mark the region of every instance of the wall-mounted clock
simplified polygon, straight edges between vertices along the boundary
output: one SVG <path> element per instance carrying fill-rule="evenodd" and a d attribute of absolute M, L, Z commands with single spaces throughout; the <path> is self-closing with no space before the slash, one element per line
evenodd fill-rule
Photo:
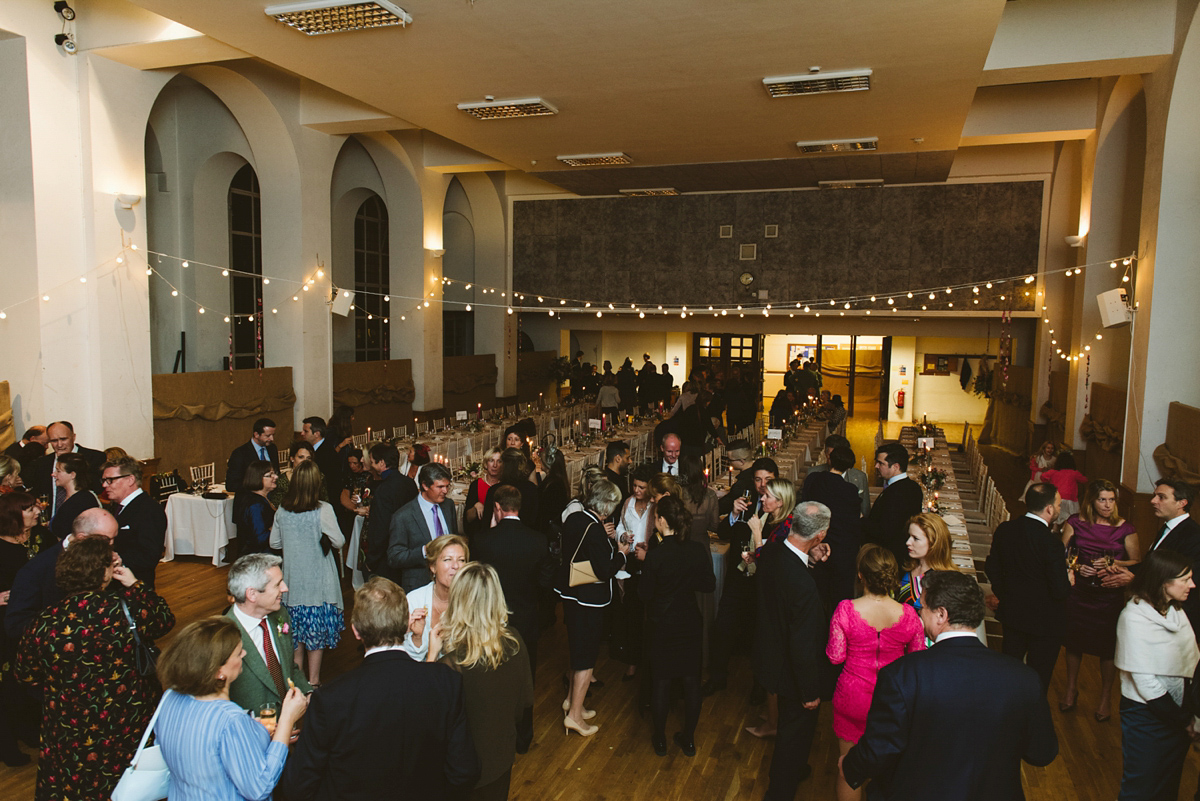
<path fill-rule="evenodd" d="M 749 286 L 753 283 L 755 279 L 753 274 L 749 272 L 743 272 L 739 277 L 740 283 L 744 286 Z"/>

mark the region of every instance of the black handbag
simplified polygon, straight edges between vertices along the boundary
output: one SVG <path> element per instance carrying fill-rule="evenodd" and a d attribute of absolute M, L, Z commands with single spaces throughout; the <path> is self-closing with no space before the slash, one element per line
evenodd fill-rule
<path fill-rule="evenodd" d="M 121 598 L 120 603 L 133 635 L 135 643 L 135 666 L 139 675 L 143 677 L 152 677 L 156 675 L 156 664 L 160 649 L 152 643 L 148 644 L 141 638 L 130 610 L 125 600 Z"/>

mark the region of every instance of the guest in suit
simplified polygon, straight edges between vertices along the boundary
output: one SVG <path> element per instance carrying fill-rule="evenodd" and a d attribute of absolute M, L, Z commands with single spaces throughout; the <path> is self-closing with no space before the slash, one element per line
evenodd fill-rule
<path fill-rule="evenodd" d="M 425 557 L 428 576 L 431 580 L 407 594 L 410 610 L 408 629 L 404 639 L 404 649 L 414 661 L 425 661 L 429 653 L 431 633 L 440 623 L 448 607 L 450 588 L 457 573 L 470 559 L 470 550 L 467 541 L 459 535 L 446 535 L 435 539 L 425 547 Z"/>
<path fill-rule="evenodd" d="M 846 479 L 846 474 L 853 466 L 856 457 L 850 448 L 840 446 L 833 449 L 827 471 L 809 471 L 802 486 L 801 500 L 819 501 L 831 509 L 832 518 L 827 539 L 831 549 L 830 558 L 818 569 L 816 577 L 828 610 L 832 610 L 840 602 L 854 597 L 856 570 L 855 562 L 861 545 L 861 499 L 855 486 Z"/>
<path fill-rule="evenodd" d="M 872 779 L 867 798 L 875 800 L 926 798 L 942 801 L 1007 801 L 1024 798 L 1021 781 L 1021 761 L 1040 767 L 1050 764 L 1058 754 L 1058 742 L 1036 672 L 1011 658 L 991 651 L 974 635 L 985 614 L 982 591 L 975 578 L 952 571 L 929 573 L 925 582 L 921 616 L 927 636 L 935 642 L 931 648 L 902 657 L 879 671 L 863 737 L 838 761 L 841 774 L 852 789 Z"/>
<path fill-rule="evenodd" d="M 886 443 L 877 450 L 875 466 L 886 485 L 872 507 L 864 528 L 864 541 L 881 545 L 891 550 L 899 565 L 906 559 L 907 522 L 911 517 L 920 513 L 923 505 L 923 495 L 920 485 L 907 477 L 909 457 L 907 450 L 900 443 Z"/>
<path fill-rule="evenodd" d="M 441 624 L 433 628 L 428 660 L 447 663 L 462 675 L 464 704 L 470 736 L 480 760 L 481 772 L 470 801 L 503 801 L 508 798 L 513 760 L 525 735 L 522 729 L 526 720 L 532 721 L 533 684 L 529 666 L 529 655 L 518 632 L 508 626 L 505 597 L 496 570 L 487 564 L 476 562 L 465 566 L 456 577 L 451 590 L 447 612 Z"/>
<path fill-rule="evenodd" d="M 658 375 L 654 364 L 650 359 L 649 354 L 643 353 L 643 364 L 637 375 L 637 401 L 643 412 L 648 411 L 658 399 Z"/>
<path fill-rule="evenodd" d="M 852 465 L 842 472 L 842 478 L 857 488 L 861 505 L 861 517 L 864 519 L 868 517 L 871 507 L 868 475 Z M 811 475 L 816 472 L 823 472 L 831 469 L 830 460 L 834 449 L 840 447 L 851 448 L 850 441 L 841 435 L 831 434 L 824 440 L 824 462 L 808 467 L 807 474 Z"/>
<path fill-rule="evenodd" d="M 392 570 L 400 571 L 401 584 L 407 593 L 429 582 L 425 559 L 425 546 L 436 537 L 459 534 L 455 504 L 446 498 L 452 476 L 446 466 L 436 463 L 429 463 L 422 466 L 418 474 L 419 495 L 394 514 L 391 520 L 387 550 L 388 565 Z"/>
<path fill-rule="evenodd" d="M 171 773 L 171 796 L 192 799 L 253 799 L 263 801 L 269 798 L 283 770 L 293 729 L 307 708 L 307 697 L 297 688 L 289 688 L 274 718 L 255 720 L 230 699 L 230 685 L 242 674 L 246 654 L 239 625 L 226 617 L 210 617 L 187 625 L 170 643 L 157 661 L 157 674 L 166 690 L 154 729 L 156 742 Z"/>
<path fill-rule="evenodd" d="M 703 621 L 696 594 L 715 590 L 715 578 L 709 553 L 703 545 L 688 539 L 692 515 L 681 500 L 668 496 L 654 507 L 654 527 L 660 538 L 639 545 L 636 554 L 643 559 L 639 592 L 645 606 L 648 627 L 647 652 L 653 688 L 652 695 L 653 727 L 652 746 L 658 756 L 667 754 L 666 723 L 672 682 L 677 679 L 683 680 L 685 716 L 682 728 L 674 736 L 674 741 L 686 756 L 696 756 L 694 737 L 701 709 L 700 679 L 703 637 Z"/>
<path fill-rule="evenodd" d="M 1049 528 L 1060 512 L 1060 496 L 1053 484 L 1036 483 L 1026 492 L 1025 501 L 1028 511 L 1024 517 L 1002 523 L 994 532 L 992 546 L 985 564 L 985 569 L 999 603 L 996 614 L 1004 629 L 1003 652 L 1020 660 L 1024 659 L 1038 674 L 1042 684 L 1043 693 L 1047 692 L 1062 641 L 1065 618 L 1065 602 L 1071 590 L 1062 542 Z"/>
<path fill-rule="evenodd" d="M 62 597 L 55 578 L 55 570 L 58 558 L 73 541 L 91 536 L 101 536 L 112 542 L 117 536 L 117 521 L 110 513 L 102 509 L 97 508 L 83 511 L 74 521 L 71 534 L 63 541 L 55 541 L 31 559 L 18 570 L 14 577 L 3 618 L 5 631 L 10 641 L 15 644 L 19 640 L 29 622 L 45 608 L 58 602 Z"/>
<path fill-rule="evenodd" d="M 520 517 L 522 521 L 531 526 L 536 525 L 539 518 L 538 504 L 539 500 L 539 488 L 532 478 L 532 464 L 521 449 L 515 448 L 506 448 L 501 455 L 500 482 L 490 488 L 485 499 L 482 519 L 490 526 L 495 516 L 495 506 L 494 493 L 500 485 L 515 487 L 522 496 Z"/>
<path fill-rule="evenodd" d="M 630 465 L 630 448 L 628 442 L 621 440 L 615 440 L 608 443 L 605 450 L 605 478 L 618 487 L 622 494 L 623 501 L 629 497 L 630 493 L 629 479 L 627 472 Z"/>
<path fill-rule="evenodd" d="M 312 446 L 314 454 L 313 459 L 321 471 L 328 494 L 329 499 L 339 499 L 342 487 L 343 459 L 337 451 L 337 442 L 326 436 L 329 432 L 323 417 L 306 417 L 302 422 L 301 437 Z"/>
<path fill-rule="evenodd" d="M 235 495 L 232 512 L 233 521 L 236 528 L 238 556 L 253 553 L 271 552 L 270 536 L 273 525 L 276 508 L 269 500 L 269 496 L 277 487 L 278 475 L 272 463 L 260 460 L 249 463 L 244 472 L 241 487 Z"/>
<path fill-rule="evenodd" d="M 808 760 L 817 722 L 827 631 L 827 621 L 809 565 L 824 555 L 822 544 L 828 530 L 831 511 L 819 502 L 805 502 L 798 505 L 792 515 L 793 525 L 786 539 L 766 545 L 757 563 L 759 618 L 753 653 L 754 676 L 768 692 L 777 694 L 779 713 L 777 737 L 770 767 L 766 801 L 793 801 L 800 783 L 812 775 Z"/>
<path fill-rule="evenodd" d="M 327 684 L 312 699 L 301 736 L 285 768 L 278 791 L 291 801 L 368 801 L 399 797 L 434 799 L 464 796 L 481 778 L 480 761 L 471 742 L 464 704 L 463 677 L 448 665 L 415 663 L 401 650 L 410 614 L 404 592 L 392 582 L 376 575 L 356 591 L 350 625 L 366 651 L 362 664 Z"/>
<path fill-rule="evenodd" d="M 4 454 L 18 462 L 22 470 L 27 470 L 34 460 L 45 454 L 45 450 L 50 442 L 46 427 L 41 425 L 31 427 L 24 432 L 21 439 L 6 448 Z"/>
<path fill-rule="evenodd" d="M 1191 559 L 1166 548 L 1156 548 L 1145 557 L 1134 581 L 1131 598 L 1119 617 L 1115 660 L 1121 676 L 1120 712 L 1122 735 L 1123 773 L 1119 797 L 1120 801 L 1164 801 L 1178 798 L 1180 781 L 1194 720 L 1184 700 L 1187 680 L 1193 676 L 1200 659 L 1195 633 L 1181 607 L 1195 588 Z"/>
<path fill-rule="evenodd" d="M 260 418 L 254 422 L 250 440 L 240 445 L 232 451 L 228 460 L 225 478 L 225 487 L 228 492 L 235 493 L 240 490 L 247 467 L 254 461 L 267 461 L 273 467 L 278 466 L 278 450 L 274 443 L 276 425 L 274 421 L 268 418 Z"/>
<path fill-rule="evenodd" d="M 118 534 L 114 546 L 125 565 L 151 589 L 155 588 L 155 576 L 157 565 L 163 554 L 167 524 L 166 516 L 161 505 L 141 489 L 142 465 L 132 457 L 104 463 L 101 485 L 108 500 L 116 505 L 115 513 L 118 523 Z"/>
<path fill-rule="evenodd" d="M 493 446 L 483 454 L 481 460 L 481 474 L 469 484 L 464 508 L 463 523 L 464 533 L 470 536 L 490 524 L 490 520 L 484 518 L 484 502 L 491 487 L 500 483 L 501 461 L 501 449 Z"/>
<path fill-rule="evenodd" d="M 401 576 L 388 565 L 387 554 L 392 519 L 396 512 L 418 496 L 418 490 L 415 482 L 398 470 L 399 450 L 394 444 L 378 443 L 371 447 L 368 456 L 369 469 L 377 480 L 371 490 L 370 506 L 360 506 L 356 513 L 367 516 L 362 534 L 362 547 L 366 554 L 366 563 L 371 574 L 382 575 L 397 582 Z"/>
<path fill-rule="evenodd" d="M 77 454 L 67 454 L 58 458 L 53 475 L 54 486 L 65 491 L 65 497 L 50 523 L 50 531 L 54 538 L 61 541 L 69 535 L 75 518 L 85 510 L 99 507 L 100 503 L 96 495 L 91 489 L 92 472 L 84 459 Z"/>
<path fill-rule="evenodd" d="M 668 433 L 661 437 L 659 450 L 660 454 L 658 458 L 651 461 L 658 466 L 658 471 L 669 475 L 678 476 L 679 470 L 678 463 L 682 446 L 679 436 L 673 433 Z"/>
<path fill-rule="evenodd" d="M 225 616 L 239 625 L 245 655 L 241 673 L 229 686 L 230 699 L 239 706 L 255 714 L 265 704 L 280 704 L 292 685 L 307 693 L 313 691 L 303 671 L 293 660 L 294 647 L 290 617 L 282 602 L 283 593 L 289 589 L 283 579 L 282 558 L 272 554 L 259 553 L 242 556 L 229 568 L 226 588 L 235 601 Z"/>
<path fill-rule="evenodd" d="M 67 421 L 57 421 L 46 427 L 52 452 L 35 460 L 28 475 L 24 476 L 24 480 L 35 496 L 48 498 L 50 502 L 50 512 L 51 518 L 56 513 L 58 504 L 63 500 L 55 489 L 52 476 L 58 457 L 72 452 L 83 457 L 94 477 L 99 474 L 105 459 L 104 452 L 77 445 L 75 432 L 71 423 Z"/>
<path fill-rule="evenodd" d="M 620 492 L 610 481 L 600 478 L 591 484 L 583 503 L 585 509 L 573 513 L 564 523 L 562 534 L 562 565 L 555 583 L 555 590 L 562 599 L 568 638 L 571 678 L 568 697 L 564 702 L 564 726 L 567 731 L 573 730 L 586 737 L 595 733 L 599 727 L 585 722 L 595 716 L 595 711 L 584 709 L 584 702 L 598 655 L 604 627 L 604 610 L 612 601 L 614 576 L 625 567 L 629 544 L 614 539 L 615 527 L 610 535 L 604 522 L 620 504 Z M 572 563 L 579 563 L 593 572 L 595 582 L 572 580 Z"/>

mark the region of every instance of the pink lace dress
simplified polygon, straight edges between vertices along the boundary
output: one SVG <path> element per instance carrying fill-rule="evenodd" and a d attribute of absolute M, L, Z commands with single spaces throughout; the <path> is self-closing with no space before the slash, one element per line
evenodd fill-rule
<path fill-rule="evenodd" d="M 850 600 L 843 600 L 837 607 L 832 618 L 826 656 L 835 664 L 845 663 L 833 696 L 833 729 L 836 736 L 854 744 L 862 737 L 879 669 L 906 654 L 925 648 L 925 633 L 919 617 L 912 607 L 905 604 L 900 621 L 879 632 L 861 617 Z"/>

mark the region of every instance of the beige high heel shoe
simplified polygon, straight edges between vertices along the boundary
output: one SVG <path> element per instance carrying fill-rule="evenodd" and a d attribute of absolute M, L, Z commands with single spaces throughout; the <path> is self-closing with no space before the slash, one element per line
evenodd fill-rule
<path fill-rule="evenodd" d="M 583 720 L 589 720 L 595 717 L 596 713 L 595 710 L 590 710 L 584 709 L 582 714 Z M 569 697 L 562 703 L 562 709 L 564 713 L 569 711 L 570 707 L 570 699 Z"/>
<path fill-rule="evenodd" d="M 577 722 L 568 716 L 565 716 L 563 721 L 565 732 L 569 737 L 569 732 L 573 730 L 584 737 L 588 737 L 594 734 L 598 731 L 598 725 L 590 725 Z"/>

